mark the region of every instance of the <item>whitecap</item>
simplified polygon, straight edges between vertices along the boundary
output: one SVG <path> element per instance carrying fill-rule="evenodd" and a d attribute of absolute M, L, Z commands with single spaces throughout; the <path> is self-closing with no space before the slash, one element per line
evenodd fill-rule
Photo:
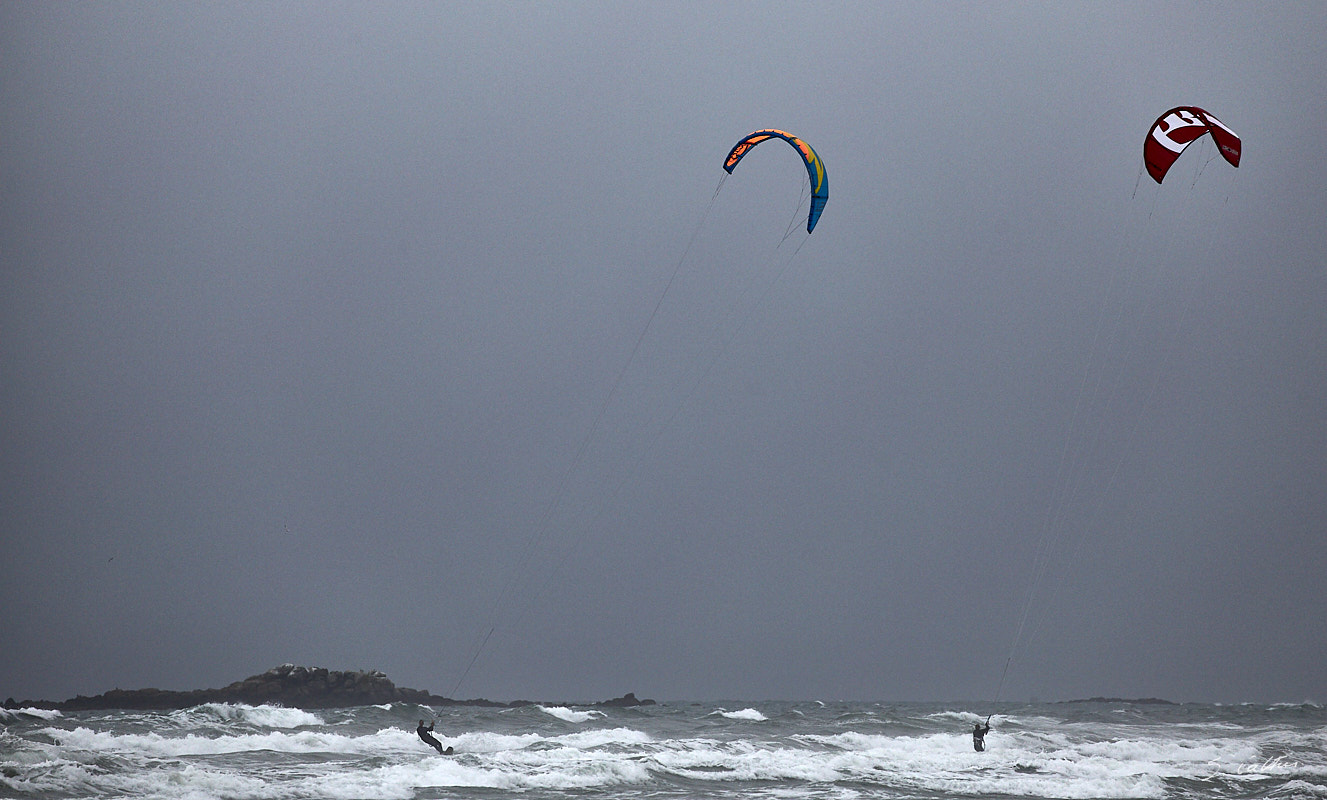
<path fill-rule="evenodd" d="M 322 725 L 325 721 L 315 714 L 296 708 L 289 708 L 277 705 L 263 705 L 255 706 L 239 703 L 209 703 L 190 709 L 187 713 L 197 712 L 225 722 L 244 723 L 263 727 L 284 729 Z"/>
<path fill-rule="evenodd" d="M 550 707 L 549 706 L 537 706 L 540 711 L 567 722 L 579 723 L 592 719 L 601 718 L 605 716 L 603 712 L 595 710 L 580 711 L 565 707 L 557 706 Z"/>
<path fill-rule="evenodd" d="M 434 732 L 444 744 L 453 746 L 458 752 L 475 753 L 489 753 L 524 749 L 544 741 L 544 737 L 534 733 L 514 734 L 506 734 L 478 731 L 459 734 L 454 737 L 446 737 Z"/>
<path fill-rule="evenodd" d="M 1274 710 L 1311 709 L 1318 710 L 1322 709 L 1322 705 L 1312 700 L 1305 700 L 1298 703 L 1289 702 L 1279 703 L 1274 703 L 1269 706 L 1269 709 Z"/>
<path fill-rule="evenodd" d="M 30 707 L 24 707 L 15 709 L 6 709 L 0 708 L 0 719 L 9 721 L 16 720 L 23 718 L 42 719 L 47 720 L 59 718 L 63 716 L 60 711 L 52 709 L 42 709 Z"/>
<path fill-rule="evenodd" d="M 385 754 L 399 752 L 409 746 L 413 734 L 399 729 L 385 729 L 365 736 L 347 736 L 333 733 L 313 731 L 255 733 L 209 737 L 192 734 L 181 736 L 164 736 L 155 732 L 140 734 L 118 734 L 93 730 L 81 726 L 71 730 L 46 728 L 42 732 L 66 748 L 93 752 L 155 758 L 250 753 L 256 752 Z"/>
<path fill-rule="evenodd" d="M 584 731 L 553 737 L 550 741 L 556 742 L 579 749 L 588 749 L 615 746 L 632 746 L 644 744 L 652 741 L 650 735 L 644 732 L 624 727 L 612 728 L 614 729 Z"/>
<path fill-rule="evenodd" d="M 524 750 L 535 750 L 545 754 L 550 751 L 564 749 L 569 751 L 616 747 L 625 748 L 649 743 L 653 740 L 647 733 L 627 728 L 581 731 L 558 736 L 546 737 L 535 733 L 515 734 L 502 734 L 486 732 L 472 732 L 462 733 L 454 737 L 439 737 L 444 744 L 454 746 L 459 753 L 511 753 Z"/>
<path fill-rule="evenodd" d="M 747 721 L 767 721 L 767 717 L 759 711 L 753 708 L 748 708 L 736 711 L 729 711 L 721 709 L 713 713 L 728 719 Z"/>
<path fill-rule="evenodd" d="M 1282 796 L 1297 799 L 1315 797 L 1327 797 L 1327 786 L 1302 780 L 1291 780 L 1286 783 L 1277 791 L 1276 796 Z"/>
<path fill-rule="evenodd" d="M 260 778 L 215 770 L 193 765 L 166 765 L 160 768 L 121 774 L 100 776 L 96 782 L 112 796 L 158 798 L 242 798 L 246 800 L 278 800 L 286 795 L 281 789 Z M 396 798 L 383 797 L 379 800 L 396 800 Z"/>

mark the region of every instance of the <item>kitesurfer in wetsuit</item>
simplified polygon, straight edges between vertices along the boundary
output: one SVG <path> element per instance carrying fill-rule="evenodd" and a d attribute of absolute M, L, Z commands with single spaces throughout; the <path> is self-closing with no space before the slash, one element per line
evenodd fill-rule
<path fill-rule="evenodd" d="M 440 754 L 449 755 L 453 753 L 453 748 L 449 746 L 444 750 L 443 745 L 434 737 L 431 734 L 435 725 L 431 722 L 425 727 L 425 720 L 420 719 L 417 729 L 417 733 L 421 739 L 423 741 L 436 749 Z"/>
<path fill-rule="evenodd" d="M 974 723 L 974 728 L 972 732 L 974 750 L 980 752 L 984 751 L 984 736 L 990 731 L 989 716 L 984 726 L 981 722 Z"/>

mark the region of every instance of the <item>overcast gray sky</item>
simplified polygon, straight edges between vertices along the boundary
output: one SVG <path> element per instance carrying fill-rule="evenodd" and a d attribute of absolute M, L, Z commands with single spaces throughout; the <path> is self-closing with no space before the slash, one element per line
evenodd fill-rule
<path fill-rule="evenodd" d="M 386 672 L 397 684 L 467 697 L 598 700 L 628 691 L 655 698 L 982 700 L 1123 695 L 1220 702 L 1327 700 L 1327 263 L 1326 8 L 1322 3 L 1064 3 L 32 4 L 0 4 L 0 697 L 60 699 L 112 689 L 217 687 L 284 662 Z M 1194 144 L 1159 188 L 1140 172 L 1143 135 L 1156 116 L 1178 104 L 1207 108 L 1244 138 L 1238 171 Z M 777 126 L 809 140 L 830 170 L 831 197 L 814 235 L 804 234 L 805 169 L 786 144 L 758 146 L 716 192 L 726 151 L 748 131 Z"/>

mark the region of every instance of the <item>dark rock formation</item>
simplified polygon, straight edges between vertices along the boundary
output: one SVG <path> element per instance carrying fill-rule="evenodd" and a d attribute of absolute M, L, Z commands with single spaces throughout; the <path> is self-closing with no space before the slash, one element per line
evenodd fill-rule
<path fill-rule="evenodd" d="M 1165 705 L 1179 705 L 1175 702 L 1159 698 L 1136 698 L 1102 697 L 1097 697 L 1065 701 L 1060 701 L 1063 703 L 1091 703 L 1124 704 Z"/>
<path fill-rule="evenodd" d="M 28 701 L 17 703 L 11 698 L 5 701 L 4 708 L 30 707 L 71 711 L 116 709 L 171 710 L 187 708 L 206 703 L 274 704 L 302 708 L 332 708 L 400 702 L 439 706 L 472 705 L 495 707 L 510 707 L 534 704 L 527 701 L 500 703 L 481 699 L 453 700 L 421 690 L 398 687 L 380 671 L 339 671 L 286 664 L 221 688 L 187 691 L 174 691 L 155 689 L 123 690 L 117 689 L 92 697 L 79 696 L 62 702 Z M 654 704 L 653 700 L 638 701 L 631 692 L 622 697 L 594 705 L 621 707 Z"/>
<path fill-rule="evenodd" d="M 595 704 L 596 706 L 605 707 L 630 707 L 656 705 L 653 699 L 638 700 L 634 694 L 629 692 L 622 697 L 604 701 Z"/>

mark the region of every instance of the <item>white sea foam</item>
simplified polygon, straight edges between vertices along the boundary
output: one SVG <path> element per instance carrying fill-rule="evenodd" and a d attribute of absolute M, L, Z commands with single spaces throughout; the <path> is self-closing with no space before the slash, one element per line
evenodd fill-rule
<path fill-rule="evenodd" d="M 273 785 L 261 778 L 228 771 L 213 770 L 189 764 L 178 764 L 159 768 L 98 777 L 94 783 L 102 792 L 115 797 L 153 798 L 161 800 L 209 800 L 214 797 L 229 800 L 277 800 L 289 796 L 279 785 Z"/>
<path fill-rule="evenodd" d="M 748 721 L 767 721 L 768 717 L 759 711 L 753 708 L 748 708 L 736 711 L 727 711 L 721 709 L 713 713 L 728 719 Z"/>
<path fill-rule="evenodd" d="M 438 739 L 456 748 L 455 756 L 440 756 L 417 739 L 412 723 L 372 706 L 322 715 L 333 721 L 284 727 L 292 718 L 266 717 L 273 709 L 201 708 L 186 714 L 96 713 L 46 721 L 27 718 L 0 728 L 0 797 L 158 798 L 162 800 L 411 800 L 424 795 L 479 800 L 492 795 L 608 793 L 626 800 L 656 800 L 700 796 L 724 800 L 760 795 L 772 800 L 849 800 L 861 796 L 933 796 L 1085 798 L 1163 798 L 1180 781 L 1229 787 L 1234 795 L 1321 800 L 1327 797 L 1327 719 L 1291 707 L 1270 723 L 1264 708 L 1183 715 L 1184 724 L 1172 724 L 1165 709 L 1104 725 L 1097 711 L 1042 707 L 990 732 L 985 753 L 973 752 L 965 712 L 842 704 L 820 711 L 812 704 L 798 705 L 804 716 L 788 713 L 789 703 L 737 709 L 667 705 L 629 716 L 607 711 L 592 723 L 570 728 L 547 711 L 529 707 L 526 716 L 497 715 L 487 709 L 451 709 L 439 719 Z"/>
<path fill-rule="evenodd" d="M 412 733 L 402 730 L 387 729 L 374 734 L 353 737 L 322 731 L 278 732 L 209 736 L 190 734 L 182 736 L 167 736 L 153 732 L 142 734 L 118 734 L 94 730 L 81 726 L 72 730 L 49 728 L 42 731 L 64 747 L 101 753 L 117 753 L 153 757 L 171 757 L 250 753 L 266 751 L 285 753 L 354 753 L 363 754 L 399 752 L 411 742 Z"/>
<path fill-rule="evenodd" d="M 928 719 L 940 721 L 955 721 L 963 723 L 968 727 L 977 722 L 987 722 L 988 715 L 969 711 L 944 711 L 927 715 Z M 988 716 L 992 725 L 1025 724 L 1027 719 L 999 713 L 995 713 Z"/>
<path fill-rule="evenodd" d="M 51 709 L 43 709 L 28 707 L 13 709 L 6 709 L 0 708 L 0 720 L 10 721 L 24 718 L 37 719 L 56 719 L 63 716 L 60 711 Z"/>
<path fill-rule="evenodd" d="M 969 711 L 953 711 L 948 710 L 944 711 L 927 714 L 927 718 L 939 720 L 955 720 L 967 722 L 971 722 L 984 719 L 985 717 Z"/>
<path fill-rule="evenodd" d="M 437 735 L 444 745 L 453 746 L 459 753 L 492 753 L 518 751 L 536 747 L 544 751 L 560 748 L 580 750 L 609 747 L 630 747 L 644 745 L 652 740 L 646 733 L 628 728 L 619 728 L 586 731 L 554 736 L 545 736 L 534 733 L 514 735 L 483 732 L 467 732 L 452 736 Z"/>
<path fill-rule="evenodd" d="M 1268 707 L 1272 710 L 1282 710 L 1302 708 L 1309 709 L 1320 710 L 1323 706 L 1317 702 L 1309 700 L 1305 700 L 1298 703 L 1274 703 Z"/>
<path fill-rule="evenodd" d="M 501 760 L 494 762 L 493 768 L 484 772 L 485 784 L 508 790 L 542 789 L 551 790 L 583 789 L 646 782 L 650 777 L 648 766 L 639 760 L 627 758 L 620 755 L 587 758 L 574 752 L 549 752 L 536 766 L 522 760 Z"/>
<path fill-rule="evenodd" d="M 504 734 L 485 732 L 467 732 L 452 736 L 446 736 L 435 730 L 435 735 L 446 746 L 454 746 L 458 751 L 470 753 L 487 753 L 522 749 L 547 740 L 537 733 L 517 734 Z"/>
<path fill-rule="evenodd" d="M 79 762 L 60 759 L 52 754 L 47 754 L 44 761 L 33 767 L 23 769 L 18 778 L 0 778 L 0 787 L 6 787 L 16 794 L 23 792 L 31 796 L 98 797 L 94 784 L 94 770 Z"/>
<path fill-rule="evenodd" d="M 245 704 L 217 703 L 209 703 L 179 713 L 189 716 L 201 715 L 212 720 L 223 722 L 237 722 L 262 727 L 287 729 L 305 726 L 317 726 L 323 724 L 323 719 L 312 713 L 296 708 L 272 705 L 253 706 Z"/>
<path fill-rule="evenodd" d="M 888 776 L 876 779 L 895 787 L 966 794 L 1004 794 L 1059 797 L 1164 797 L 1167 778 L 1209 779 L 1215 775 L 1229 775 L 1238 766 L 1258 757 L 1258 743 L 1240 739 L 1205 740 L 1133 739 L 1084 742 L 1044 731 L 1038 735 L 993 733 L 987 738 L 988 752 L 976 755 L 964 737 L 945 733 L 915 737 L 880 736 L 852 732 L 826 736 L 805 736 L 808 741 L 832 748 L 826 762 L 842 776 L 871 781 L 870 769 Z"/>
<path fill-rule="evenodd" d="M 578 723 L 593 719 L 605 717 L 603 712 L 595 710 L 587 710 L 581 711 L 559 706 L 550 707 L 544 706 L 538 706 L 539 710 L 549 715 L 568 722 Z"/>
<path fill-rule="evenodd" d="M 599 748 L 613 746 L 638 746 L 652 741 L 650 735 L 641 731 L 626 727 L 618 727 L 611 729 L 584 731 L 554 737 L 552 741 L 572 747 L 583 749 Z"/>
<path fill-rule="evenodd" d="M 690 779 L 724 782 L 739 781 L 777 781 L 781 780 L 823 782 L 831 782 L 844 776 L 823 753 L 787 747 L 750 747 L 743 743 L 735 745 L 695 741 L 690 747 L 680 750 L 671 749 L 654 755 L 653 759 L 661 768 Z"/>
<path fill-rule="evenodd" d="M 1284 785 L 1276 795 L 1278 797 L 1294 798 L 1298 800 L 1304 798 L 1314 798 L 1327 797 L 1327 786 L 1300 780 L 1291 780 Z"/>

